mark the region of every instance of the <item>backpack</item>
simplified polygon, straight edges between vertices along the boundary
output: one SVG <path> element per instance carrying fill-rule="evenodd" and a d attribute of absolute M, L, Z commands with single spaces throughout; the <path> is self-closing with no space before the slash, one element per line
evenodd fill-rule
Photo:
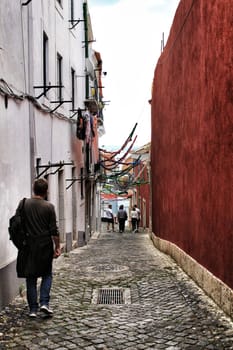
<path fill-rule="evenodd" d="M 19 207 L 15 214 L 9 220 L 9 226 L 8 228 L 10 239 L 16 247 L 19 250 L 23 248 L 26 244 L 26 232 L 24 224 L 24 206 L 26 198 L 23 198 L 22 202 L 21 202 Z"/>

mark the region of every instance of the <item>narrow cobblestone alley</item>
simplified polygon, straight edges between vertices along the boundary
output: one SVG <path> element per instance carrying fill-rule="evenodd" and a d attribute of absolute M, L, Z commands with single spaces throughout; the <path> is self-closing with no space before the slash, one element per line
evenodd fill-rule
<path fill-rule="evenodd" d="M 157 250 L 146 233 L 102 233 L 93 236 L 88 245 L 63 255 L 54 263 L 54 279 L 50 306 L 54 309 L 54 318 L 44 319 L 39 314 L 36 320 L 29 320 L 27 306 L 23 298 L 19 298 L 0 313 L 0 349 L 34 350 L 39 349 L 48 349 L 63 350 L 67 349 L 104 350 L 145 350 L 158 350 L 162 349 L 171 350 L 222 350 L 233 349 L 233 323 L 224 314 L 182 271 L 170 258 Z M 125 300 L 126 304 L 102 304 L 94 303 L 94 297 L 100 295 L 100 291 L 104 288 L 110 289 L 114 287 L 115 291 L 127 296 Z M 110 303 L 115 301 L 111 299 L 106 298 Z"/>

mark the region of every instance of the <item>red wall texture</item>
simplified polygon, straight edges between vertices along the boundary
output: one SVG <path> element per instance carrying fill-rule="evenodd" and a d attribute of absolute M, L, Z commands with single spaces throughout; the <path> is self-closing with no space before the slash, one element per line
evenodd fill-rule
<path fill-rule="evenodd" d="M 181 0 L 177 10 L 167 44 L 156 66 L 153 85 L 152 108 L 152 139 L 151 150 L 152 184 L 152 215 L 153 231 L 156 235 L 177 245 L 233 289 L 233 169 L 233 4 L 232 0 Z"/>

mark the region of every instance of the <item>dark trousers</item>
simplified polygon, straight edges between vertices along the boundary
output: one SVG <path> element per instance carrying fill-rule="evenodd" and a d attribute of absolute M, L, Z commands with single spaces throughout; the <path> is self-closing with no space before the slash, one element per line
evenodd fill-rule
<path fill-rule="evenodd" d="M 137 219 L 136 218 L 132 218 L 131 220 L 132 224 L 132 231 L 135 231 L 137 228 Z"/>
<path fill-rule="evenodd" d="M 118 220 L 119 222 L 119 230 L 120 232 L 124 232 L 125 228 L 125 219 L 120 219 Z"/>

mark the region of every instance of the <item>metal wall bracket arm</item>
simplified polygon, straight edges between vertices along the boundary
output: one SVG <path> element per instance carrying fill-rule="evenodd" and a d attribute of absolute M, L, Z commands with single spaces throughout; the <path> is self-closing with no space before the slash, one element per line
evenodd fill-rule
<path fill-rule="evenodd" d="M 66 188 L 67 191 L 76 181 L 81 181 L 81 179 L 75 178 L 71 179 L 66 179 L 66 181 L 71 181 L 71 182 Z"/>
<path fill-rule="evenodd" d="M 106 88 L 104 86 L 97 86 L 98 89 Z M 95 86 L 91 86 L 91 88 L 97 88 Z"/>
<path fill-rule="evenodd" d="M 80 19 L 76 20 L 72 19 L 67 22 L 70 22 L 72 25 L 73 23 L 72 27 L 69 28 L 69 30 L 71 30 L 75 28 L 80 22 L 84 22 L 85 21 Z"/>
<path fill-rule="evenodd" d="M 70 110 L 70 112 L 74 112 L 74 114 L 69 118 L 71 119 L 77 114 L 79 110 L 81 111 L 85 111 L 85 109 L 84 109 L 78 108 L 80 109 L 74 109 Z"/>
<path fill-rule="evenodd" d="M 78 111 L 77 111 L 75 112 L 74 112 L 70 118 L 71 120 L 76 114 L 77 116 Z"/>
<path fill-rule="evenodd" d="M 62 88 L 65 86 L 61 85 L 50 85 L 46 86 L 43 85 L 39 86 L 34 86 L 35 89 L 44 89 L 44 90 L 41 94 L 36 97 L 36 99 L 38 99 L 44 95 L 45 96 L 48 91 L 53 88 Z"/>
<path fill-rule="evenodd" d="M 58 103 L 58 105 L 51 111 L 49 112 L 52 113 L 58 109 L 59 107 L 65 103 L 72 103 L 72 100 L 65 100 L 67 101 L 64 100 L 62 101 L 50 101 L 50 103 Z"/>
<path fill-rule="evenodd" d="M 43 174 L 47 172 L 50 168 L 57 167 L 57 169 L 53 172 L 52 172 L 47 175 L 53 175 L 57 173 L 60 170 L 66 165 L 74 165 L 74 163 L 73 162 L 67 163 L 64 162 L 56 163 L 53 164 L 49 162 L 48 164 L 44 165 L 38 165 L 36 166 L 37 174 L 36 179 L 40 178 Z M 39 172 L 40 167 L 45 169 L 40 173 Z"/>
<path fill-rule="evenodd" d="M 96 42 L 96 39 L 92 40 L 88 40 L 87 43 L 88 44 L 92 44 L 90 43 Z M 86 41 L 82 41 L 82 43 L 86 43 Z"/>
<path fill-rule="evenodd" d="M 62 164 L 59 166 L 58 167 L 55 171 L 50 173 L 50 175 L 53 175 L 57 173 L 57 171 L 58 173 L 60 169 L 61 170 L 63 168 L 64 164 Z"/>
<path fill-rule="evenodd" d="M 22 6 L 26 6 L 33 0 L 29 0 L 24 3 L 22 3 Z"/>

